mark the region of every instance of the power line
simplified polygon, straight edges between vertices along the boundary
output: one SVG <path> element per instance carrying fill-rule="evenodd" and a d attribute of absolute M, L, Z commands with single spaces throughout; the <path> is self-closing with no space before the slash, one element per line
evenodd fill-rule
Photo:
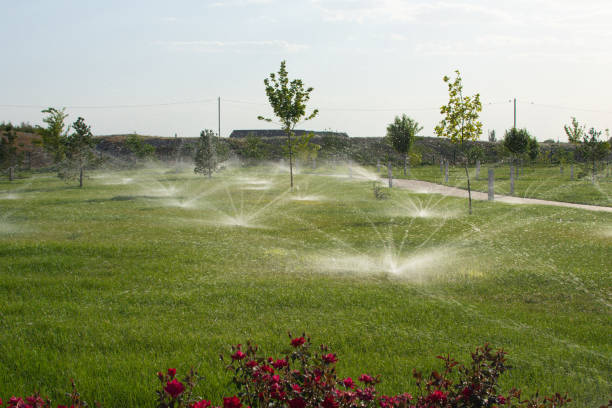
<path fill-rule="evenodd" d="M 581 111 L 599 113 L 603 113 L 612 114 L 612 111 L 600 110 L 596 109 L 582 108 L 563 106 L 559 105 L 543 104 L 531 102 L 522 102 L 518 102 L 521 103 L 525 105 L 530 105 L 539 106 L 552 109 L 569 110 Z"/>
<path fill-rule="evenodd" d="M 112 105 L 68 105 L 63 107 L 67 109 L 111 109 L 120 108 L 118 109 L 127 108 L 142 108 L 166 106 L 180 105 L 199 104 L 213 102 L 217 99 L 214 98 L 200 100 L 190 101 L 171 102 L 152 104 L 134 104 Z M 46 109 L 51 105 L 29 105 L 7 104 L 0 104 L 0 107 L 9 108 L 35 108 Z"/>
<path fill-rule="evenodd" d="M 191 105 L 218 102 L 218 98 L 209 98 L 199 100 L 170 102 L 150 104 L 127 104 L 105 105 L 66 105 L 65 108 L 70 109 L 117 109 L 146 108 L 185 105 Z M 438 111 L 440 107 L 383 108 L 367 107 L 327 107 L 323 106 L 318 109 L 326 111 L 365 112 L 393 112 L 428 111 Z M 531 102 L 522 102 L 517 98 L 517 103 L 524 105 L 533 105 L 553 109 L 583 111 L 588 112 L 612 114 L 612 111 L 547 104 L 543 104 Z M 0 108 L 6 108 L 45 109 L 53 105 L 15 104 L 0 104 Z M 243 104 L 263 106 L 267 106 L 270 104 L 266 102 L 253 101 L 234 99 L 224 99 L 224 102 L 229 103 Z M 497 105 L 512 103 L 512 99 L 492 102 L 483 102 L 483 107 Z"/>

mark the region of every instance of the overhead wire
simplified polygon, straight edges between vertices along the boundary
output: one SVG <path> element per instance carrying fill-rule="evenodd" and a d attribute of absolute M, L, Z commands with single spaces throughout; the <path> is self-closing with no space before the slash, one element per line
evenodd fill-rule
<path fill-rule="evenodd" d="M 147 108 L 182 105 L 192 105 L 216 102 L 218 98 L 207 98 L 198 100 L 169 102 L 146 104 L 84 105 L 60 105 L 68 109 L 116 109 Z M 357 107 L 336 107 L 324 106 L 317 108 L 320 110 L 342 112 L 394 112 L 403 111 L 407 112 L 414 111 L 438 111 L 441 107 L 399 107 L 395 108 Z M 530 105 L 553 109 L 581 111 L 588 112 L 612 114 L 612 111 L 607 110 L 583 108 L 531 102 L 524 102 L 525 99 L 517 99 L 517 102 L 522 105 Z M 21 104 L 0 104 L 0 108 L 30 108 L 43 109 L 47 108 L 52 105 Z M 250 105 L 269 106 L 267 102 L 252 101 L 236 99 L 221 99 L 225 103 L 246 104 Z M 492 102 L 483 102 L 483 107 L 503 104 L 512 103 L 512 99 Z"/>

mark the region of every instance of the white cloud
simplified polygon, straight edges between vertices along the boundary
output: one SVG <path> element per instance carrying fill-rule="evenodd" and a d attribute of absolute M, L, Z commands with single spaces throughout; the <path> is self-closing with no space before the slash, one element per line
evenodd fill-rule
<path fill-rule="evenodd" d="M 154 43 L 156 44 L 180 50 L 209 53 L 212 52 L 227 52 L 244 53 L 259 52 L 263 49 L 276 50 L 287 52 L 298 52 L 309 48 L 309 46 L 304 44 L 293 43 L 283 40 L 267 40 L 223 41 L 198 40 L 194 41 L 164 41 Z"/>

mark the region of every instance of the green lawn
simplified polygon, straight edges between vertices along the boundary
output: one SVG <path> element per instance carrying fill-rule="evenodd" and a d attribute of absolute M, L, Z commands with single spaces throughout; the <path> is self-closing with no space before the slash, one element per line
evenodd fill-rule
<path fill-rule="evenodd" d="M 383 392 L 413 391 L 412 367 L 427 371 L 441 366 L 434 356 L 448 352 L 465 361 L 471 349 L 486 342 L 507 350 L 514 369 L 503 380 L 504 387 L 521 386 L 527 393 L 568 391 L 580 407 L 605 403 L 612 391 L 612 274 L 612 214 L 542 206 L 512 206 L 499 203 L 474 202 L 474 216 L 467 216 L 465 200 L 393 190 L 390 200 L 375 200 L 370 182 L 311 175 L 296 175 L 297 192 L 288 193 L 288 174 L 273 168 L 222 171 L 211 180 L 195 176 L 188 170 L 179 174 L 154 169 L 117 173 L 90 173 L 82 190 L 47 174 L 0 185 L 0 399 L 38 389 L 56 399 L 69 389 L 69 378 L 76 379 L 86 401 L 100 400 L 105 407 L 153 406 L 157 371 L 171 366 L 184 370 L 194 364 L 205 377 L 198 392 L 219 402 L 222 395 L 233 393 L 218 356 L 232 344 L 252 339 L 271 351 L 281 351 L 288 342 L 286 331 L 310 333 L 314 341 L 329 343 L 340 356 L 339 373 L 355 377 L 364 372 L 383 374 Z M 525 169 L 524 183 L 532 170 Z"/>
<path fill-rule="evenodd" d="M 574 179 L 570 179 L 570 169 L 567 164 L 562 175 L 558 166 L 552 167 L 539 165 L 535 166 L 524 165 L 522 173 L 515 180 L 515 196 L 576 203 L 606 206 L 612 206 L 612 176 L 607 177 L 605 170 L 594 185 L 589 176 L 580 179 L 576 176 L 582 170 L 582 166 L 576 165 L 574 171 Z M 440 169 L 439 164 L 435 166 L 417 166 L 412 168 L 408 177 L 443 184 L 444 176 Z M 510 171 L 508 165 L 494 168 L 496 194 L 508 195 L 510 191 Z M 449 166 L 449 180 L 448 185 L 467 189 L 467 182 L 464 168 L 460 166 Z M 470 169 L 471 186 L 474 190 L 486 192 L 488 188 L 487 173 L 487 164 L 482 164 L 479 180 L 475 176 L 475 167 Z M 406 179 L 401 168 L 394 168 L 394 177 Z M 381 170 L 381 175 L 386 176 L 386 168 Z"/>

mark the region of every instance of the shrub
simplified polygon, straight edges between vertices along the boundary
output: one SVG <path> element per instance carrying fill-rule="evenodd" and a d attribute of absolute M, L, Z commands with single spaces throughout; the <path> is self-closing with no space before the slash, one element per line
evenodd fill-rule
<path fill-rule="evenodd" d="M 374 197 L 378 200 L 384 200 L 389 198 L 390 194 L 389 190 L 381 186 L 380 182 L 374 180 L 373 185 L 373 189 Z"/>

